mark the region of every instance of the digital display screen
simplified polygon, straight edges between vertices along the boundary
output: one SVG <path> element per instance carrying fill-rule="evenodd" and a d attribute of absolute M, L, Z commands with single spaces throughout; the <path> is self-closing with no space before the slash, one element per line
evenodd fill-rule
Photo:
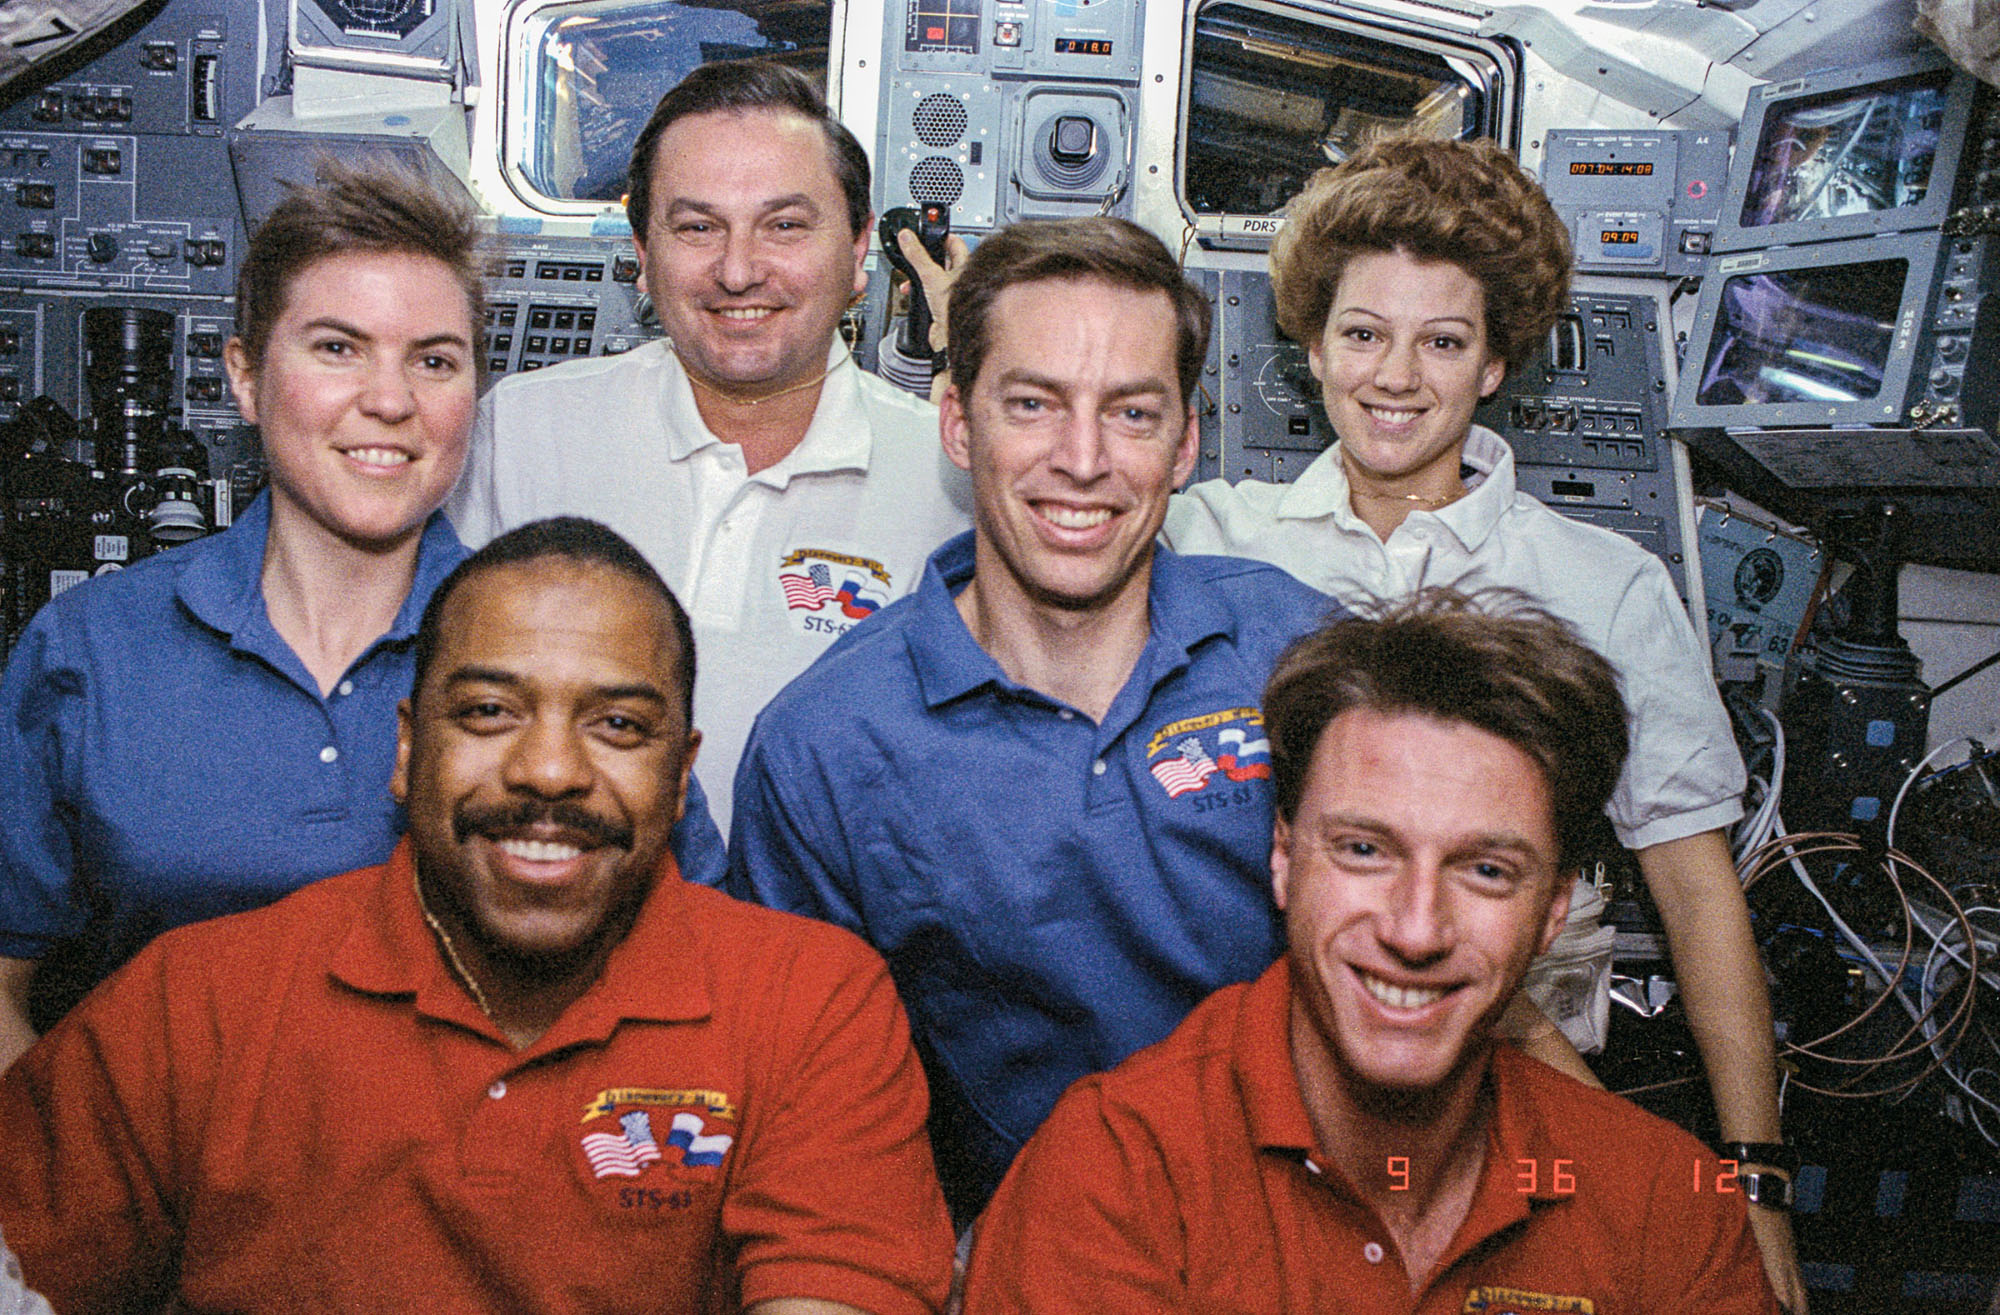
<path fill-rule="evenodd" d="M 1909 266 L 1908 259 L 1897 258 L 1732 276 L 1723 285 L 1696 398 L 1698 406 L 1804 402 L 1840 403 L 1873 399 L 1883 386 Z"/>
<path fill-rule="evenodd" d="M 343 32 L 407 36 L 433 12 L 432 4 L 425 0 L 318 0 L 320 9 L 338 24 Z"/>
<path fill-rule="evenodd" d="M 981 15 L 979 0 L 911 0 L 906 16 L 904 50 L 910 53 L 949 53 L 974 54 L 978 53 Z"/>
<path fill-rule="evenodd" d="M 1635 230 L 1605 230 L 1600 232 L 1600 243 L 1607 245 L 1620 245 L 1637 244 L 1640 240 L 1640 233 Z"/>
<path fill-rule="evenodd" d="M 1746 228 L 1893 210 L 1919 205 L 1927 193 L 1945 111 L 1949 69 L 1892 84 L 1851 88 L 1769 106 L 1756 149 L 1740 222 Z"/>
<path fill-rule="evenodd" d="M 1587 161 L 1572 161 L 1567 172 L 1573 176 L 1595 176 L 1650 177 L 1654 171 L 1653 162 Z"/>
<path fill-rule="evenodd" d="M 1108 39 L 1065 37 L 1056 37 L 1054 43 L 1054 53 L 1061 54 L 1110 55 L 1113 50 L 1113 42 Z"/>

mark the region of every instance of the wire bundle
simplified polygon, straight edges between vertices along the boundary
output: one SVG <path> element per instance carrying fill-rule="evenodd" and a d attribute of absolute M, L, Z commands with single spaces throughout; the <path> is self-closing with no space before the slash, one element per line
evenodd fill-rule
<path fill-rule="evenodd" d="M 1736 831 L 1737 870 L 1746 892 L 1771 875 L 1787 869 L 1824 910 L 1841 942 L 1874 973 L 1881 992 L 1854 1017 L 1818 1038 L 1786 1044 L 1780 1058 L 1793 1060 L 1784 1082 L 1832 1098 L 1902 1100 L 1935 1074 L 1943 1074 L 1965 1098 L 1974 1129 L 1991 1145 L 2000 1142 L 1980 1114 L 2000 1115 L 2000 1072 L 1986 1063 L 1963 1071 L 1953 1056 L 1975 1031 L 1998 1056 L 2000 1044 L 1977 1014 L 1981 962 L 2000 960 L 2000 909 L 1984 905 L 1965 906 L 1947 884 L 1894 845 L 1895 827 L 1903 802 L 1928 765 L 1961 740 L 1938 745 L 1912 770 L 1891 807 L 1882 851 L 1871 850 L 1858 835 L 1830 832 L 1786 833 L 1778 807 L 1784 771 L 1784 734 L 1776 716 L 1762 710 L 1773 736 L 1770 779 L 1753 778 L 1760 800 Z M 1813 876 L 1808 860 L 1870 865 L 1886 879 L 1902 916 L 1901 948 L 1892 966 L 1844 919 Z M 1838 1053 L 1833 1044 L 1859 1029 L 1893 999 L 1908 1014 L 1909 1025 L 1880 1053 L 1859 1056 Z M 1905 883 L 1909 877 L 1929 886 L 1945 916 L 1926 927 Z M 1791 1073 L 1800 1059 L 1847 1075 L 1837 1081 L 1815 1084 Z M 1907 977 L 1915 969 L 1916 1000 L 1911 998 Z M 1925 1061 L 1911 1073 L 1908 1065 L 1921 1057 Z M 1996 920 L 1982 927 L 1979 917 Z"/>

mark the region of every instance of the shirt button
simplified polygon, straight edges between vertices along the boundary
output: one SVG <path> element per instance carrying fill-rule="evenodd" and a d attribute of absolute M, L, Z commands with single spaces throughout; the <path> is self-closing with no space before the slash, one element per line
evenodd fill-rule
<path fill-rule="evenodd" d="M 1066 708 L 1059 710 L 1059 717 L 1064 721 L 1074 720 L 1075 714 L 1073 710 Z"/>
<path fill-rule="evenodd" d="M 1364 1245 L 1362 1252 L 1364 1259 L 1371 1264 L 1378 1264 L 1382 1262 L 1385 1254 L 1383 1247 L 1378 1242 L 1370 1241 Z"/>
<path fill-rule="evenodd" d="M 1107 765 L 1101 758 L 1093 763 L 1093 775 L 1101 776 L 1105 774 L 1107 770 Z"/>
<path fill-rule="evenodd" d="M 504 1097 L 508 1091 L 505 1081 L 497 1078 L 487 1089 L 487 1093 L 490 1099 L 498 1100 Z"/>
<path fill-rule="evenodd" d="M 327 745 L 319 752 L 319 757 L 322 762 L 330 764 L 337 760 L 339 752 L 335 745 Z"/>
<path fill-rule="evenodd" d="M 352 680 L 342 680 L 336 688 L 336 694 L 343 696 L 347 696 L 353 693 L 354 686 Z"/>

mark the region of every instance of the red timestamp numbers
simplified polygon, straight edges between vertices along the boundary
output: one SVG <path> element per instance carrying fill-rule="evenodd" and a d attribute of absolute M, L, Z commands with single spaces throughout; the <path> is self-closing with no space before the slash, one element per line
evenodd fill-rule
<path fill-rule="evenodd" d="M 1575 1194 L 1574 1160 L 1562 1158 L 1541 1161 L 1531 1158 L 1516 1158 L 1514 1178 L 1516 1190 L 1521 1194 L 1532 1194 L 1539 1190 L 1545 1179 L 1550 1190 L 1559 1195 Z M 1391 1156 L 1386 1160 L 1391 1191 L 1409 1191 L 1409 1157 Z"/>
<path fill-rule="evenodd" d="M 1576 1190 L 1575 1163 L 1572 1159 L 1559 1158 L 1542 1161 L 1531 1158 L 1517 1158 L 1514 1162 L 1514 1180 L 1516 1191 L 1523 1195 L 1536 1193 L 1545 1182 L 1549 1190 L 1558 1195 L 1573 1195 Z M 1692 1188 L 1696 1195 L 1706 1191 L 1718 1194 L 1738 1194 L 1739 1162 L 1734 1160 L 1705 1160 L 1697 1157 L 1692 1163 Z M 1410 1191 L 1410 1162 L 1407 1156 L 1389 1156 L 1386 1163 L 1390 1191 Z"/>
<path fill-rule="evenodd" d="M 1710 1190 L 1717 1194 L 1733 1194 L 1741 1191 L 1737 1185 L 1739 1162 L 1735 1160 L 1720 1160 L 1708 1162 L 1696 1157 L 1693 1163 L 1692 1174 L 1693 1191 L 1697 1194 L 1703 1192 L 1709 1165 L 1713 1165 L 1716 1170 Z"/>

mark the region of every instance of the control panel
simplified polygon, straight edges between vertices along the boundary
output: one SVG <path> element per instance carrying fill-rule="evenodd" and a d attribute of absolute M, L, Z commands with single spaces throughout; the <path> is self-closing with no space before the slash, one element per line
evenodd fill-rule
<path fill-rule="evenodd" d="M 1688 594 L 1687 555 L 1689 523 L 1685 458 L 1664 432 L 1669 395 L 1665 289 L 1640 281 L 1578 279 L 1569 308 L 1558 320 L 1546 344 L 1477 409 L 1474 420 L 1500 434 L 1514 450 L 1518 488 L 1564 514 L 1623 534 L 1663 559 L 1684 599 Z"/>
<path fill-rule="evenodd" d="M 1086 0 L 1058 5 L 1035 5 L 997 0 L 901 0 L 883 36 L 883 86 L 875 155 L 879 208 L 934 203 L 950 207 L 954 231 L 987 230 L 1022 219 L 1105 213 L 1129 215 L 1140 49 L 1142 0 Z"/>
<path fill-rule="evenodd" d="M 216 0 L 173 0 L 137 32 L 82 68 L 45 84 L 26 79 L 17 98 L 0 107 L 0 130 L 54 131 L 216 137 L 256 106 L 257 97 L 255 47 L 258 31 L 257 4 Z"/>
<path fill-rule="evenodd" d="M 1730 134 L 1721 131 L 1663 130 L 1642 133 L 1552 128 L 1547 134 L 1542 177 L 1545 193 L 1570 230 L 1578 271 L 1683 276 L 1700 274 L 1720 217 L 1730 158 Z"/>
<path fill-rule="evenodd" d="M 1333 440 L 1304 348 L 1276 330 L 1269 277 L 1259 269 L 1190 271 L 1214 305 L 1210 350 L 1197 400 L 1201 413 L 1201 439 L 1195 478 L 1253 479 L 1283 483 L 1296 478 Z"/>
<path fill-rule="evenodd" d="M 193 137 L 0 132 L 0 234 L 0 287 L 85 287 L 103 290 L 230 295 L 241 238 L 232 176 L 220 140 Z"/>
<path fill-rule="evenodd" d="M 537 369 L 575 359 L 620 353 L 661 334 L 639 282 L 640 268 L 630 240 L 623 237 L 506 237 L 498 239 L 499 251 L 490 262 L 487 283 L 487 364 L 490 377 Z"/>

